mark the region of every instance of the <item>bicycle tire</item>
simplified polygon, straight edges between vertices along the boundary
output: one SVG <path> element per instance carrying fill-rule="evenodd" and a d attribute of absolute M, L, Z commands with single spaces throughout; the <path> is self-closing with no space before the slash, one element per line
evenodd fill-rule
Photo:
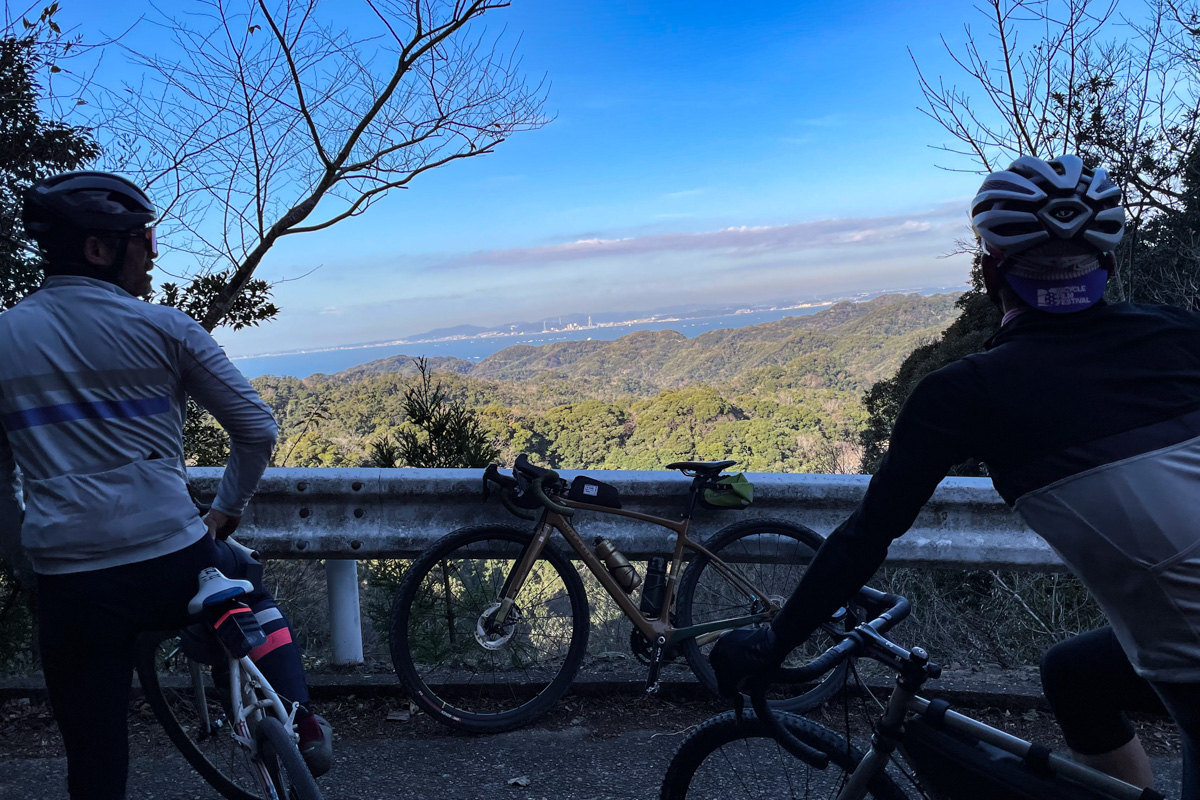
<path fill-rule="evenodd" d="M 820 535 L 806 527 L 776 519 L 757 519 L 735 523 L 720 530 L 704 543 L 704 547 L 780 604 L 790 595 L 804 573 L 807 563 L 824 541 Z M 761 606 L 737 590 L 714 569 L 709 569 L 712 561 L 707 555 L 697 553 L 684 573 L 676 602 L 677 628 L 712 620 L 740 616 L 760 610 Z M 788 696 L 787 684 L 779 684 L 770 702 L 773 709 L 802 713 L 820 706 L 844 685 L 849 662 L 842 662 L 811 688 L 798 695 Z M 716 695 L 716 679 L 707 657 L 711 644 L 701 647 L 693 638 L 682 643 L 683 653 L 700 682 Z M 828 633 L 818 631 L 809 642 L 792 652 L 784 666 L 796 667 L 817 655 L 836 642 Z M 788 563 L 771 563 L 771 558 L 786 559 Z M 854 626 L 848 618 L 847 629 Z"/>
<path fill-rule="evenodd" d="M 442 538 L 414 561 L 398 588 L 390 619 L 389 644 L 394 668 L 412 700 L 436 720 L 453 729 L 475 733 L 493 733 L 517 728 L 534 720 L 565 694 L 586 653 L 591 615 L 583 583 L 575 567 L 565 555 L 547 543 L 526 580 L 514 606 L 518 617 L 500 638 L 483 643 L 478 631 L 514 565 L 532 540 L 533 533 L 501 524 L 465 527 Z"/>
<path fill-rule="evenodd" d="M 322 795 L 295 742 L 279 720 L 273 717 L 265 717 L 256 725 L 255 736 L 260 758 L 275 785 L 278 800 L 323 800 Z"/>
<path fill-rule="evenodd" d="M 206 692 L 204 706 L 209 715 L 209 723 L 204 725 L 195 700 L 196 693 L 191 662 L 179 646 L 178 632 L 156 632 L 142 635 L 138 638 L 135 655 L 135 665 L 144 696 L 168 737 L 198 774 L 227 800 L 269 800 L 262 790 L 261 773 L 249 750 L 234 740 L 228 712 L 221 703 L 205 667 L 199 674 Z"/>
<path fill-rule="evenodd" d="M 835 798 L 849 775 L 862 758 L 862 753 L 834 731 L 811 720 L 781 711 L 778 717 L 785 727 L 803 741 L 829 758 L 829 765 L 823 771 L 795 758 L 773 739 L 765 724 L 748 708 L 739 723 L 733 711 L 706 720 L 684 740 L 669 764 L 660 792 L 660 800 L 735 800 L 739 798 Z M 907 800 L 907 796 L 885 772 L 879 772 L 869 783 L 868 796 L 881 800 Z"/>

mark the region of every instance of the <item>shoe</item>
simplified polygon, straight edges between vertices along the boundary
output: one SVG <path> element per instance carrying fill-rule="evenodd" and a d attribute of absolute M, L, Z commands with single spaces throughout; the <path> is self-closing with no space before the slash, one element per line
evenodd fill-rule
<path fill-rule="evenodd" d="M 299 737 L 299 750 L 313 777 L 321 777 L 332 768 L 332 728 L 324 718 L 315 713 L 297 722 Z"/>

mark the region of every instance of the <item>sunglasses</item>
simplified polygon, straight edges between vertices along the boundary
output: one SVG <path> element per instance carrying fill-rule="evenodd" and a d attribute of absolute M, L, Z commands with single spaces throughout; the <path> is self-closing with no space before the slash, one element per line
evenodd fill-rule
<path fill-rule="evenodd" d="M 145 228 L 132 230 L 125 234 L 126 237 L 135 239 L 142 238 L 145 240 L 148 251 L 151 258 L 157 258 L 159 254 L 158 250 L 156 229 L 153 225 Z"/>

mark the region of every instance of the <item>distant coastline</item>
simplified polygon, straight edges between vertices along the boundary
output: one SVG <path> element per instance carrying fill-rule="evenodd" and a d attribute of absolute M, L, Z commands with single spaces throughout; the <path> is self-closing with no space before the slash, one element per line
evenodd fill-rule
<path fill-rule="evenodd" d="M 690 339 L 712 330 L 737 329 L 790 317 L 813 314 L 842 302 L 859 302 L 890 294 L 917 294 L 928 295 L 959 291 L 961 287 L 881 292 L 770 307 L 727 308 L 707 316 L 700 315 L 704 310 L 642 315 L 622 320 L 618 314 L 605 315 L 610 319 L 590 320 L 587 315 L 563 315 L 561 328 L 540 319 L 534 331 L 529 323 L 522 323 L 522 329 L 509 331 L 462 326 L 428 333 L 443 333 L 435 338 L 420 334 L 391 341 L 347 345 L 251 356 L 234 357 L 240 370 L 249 378 L 269 375 L 302 379 L 319 374 L 333 375 L 378 360 L 400 356 L 442 358 L 454 358 L 472 362 L 480 361 L 507 348 L 520 345 L 536 347 L 562 341 L 600 340 L 611 341 L 636 332 L 672 330 Z"/>
<path fill-rule="evenodd" d="M 609 319 L 592 322 L 593 315 L 575 314 L 541 320 L 536 323 L 510 323 L 492 328 L 460 327 L 471 328 L 470 332 L 439 335 L 432 331 L 395 339 L 321 347 L 230 356 L 235 361 L 274 358 L 418 345 L 435 345 L 451 342 L 497 339 L 517 339 L 521 337 L 562 333 L 576 334 L 580 332 L 644 326 L 657 326 L 691 322 L 698 320 L 795 311 L 806 314 L 844 302 L 860 302 L 888 294 L 931 294 L 955 291 L 957 287 L 924 287 L 917 289 L 901 289 L 873 292 L 787 304 L 762 304 L 716 309 L 699 308 L 691 312 L 621 312 L 605 314 Z M 561 319 L 579 319 L 584 317 L 588 320 L 583 324 L 572 321 L 562 325 Z M 740 322 L 727 327 L 740 327 L 754 323 Z M 640 316 L 621 317 L 622 313 L 639 313 Z"/>

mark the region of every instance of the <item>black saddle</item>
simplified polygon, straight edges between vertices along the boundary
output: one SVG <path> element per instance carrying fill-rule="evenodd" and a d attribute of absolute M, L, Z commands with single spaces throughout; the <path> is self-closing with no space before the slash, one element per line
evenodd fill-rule
<path fill-rule="evenodd" d="M 675 462 L 667 465 L 666 469 L 677 469 L 690 477 L 714 477 L 727 468 L 736 464 L 736 460 L 724 460 L 711 462 Z"/>

